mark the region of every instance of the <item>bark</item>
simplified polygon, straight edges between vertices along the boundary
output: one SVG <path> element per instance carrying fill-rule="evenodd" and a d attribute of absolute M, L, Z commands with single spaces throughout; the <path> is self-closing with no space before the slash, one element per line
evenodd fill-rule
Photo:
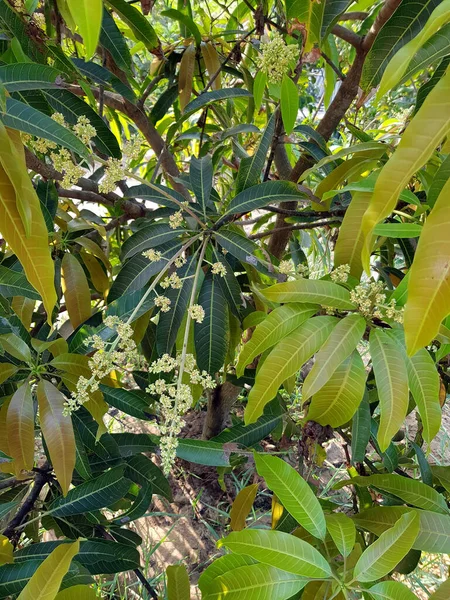
<path fill-rule="evenodd" d="M 219 434 L 225 428 L 231 407 L 237 399 L 240 393 L 242 388 L 235 385 L 227 381 L 217 387 L 209 394 L 206 417 L 204 424 L 202 437 L 207 440 Z"/>

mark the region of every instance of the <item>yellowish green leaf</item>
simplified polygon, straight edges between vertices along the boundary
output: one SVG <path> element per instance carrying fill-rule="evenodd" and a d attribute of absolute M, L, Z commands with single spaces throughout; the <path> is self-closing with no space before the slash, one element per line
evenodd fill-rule
<path fill-rule="evenodd" d="M 41 380 L 38 385 L 37 390 L 41 428 L 49 451 L 50 457 L 57 479 L 61 486 L 64 495 L 66 495 L 69 489 L 76 460 L 76 450 L 75 441 L 72 423 L 70 416 L 64 416 L 63 412 L 66 398 L 53 384 L 48 381 Z"/>
<path fill-rule="evenodd" d="M 349 556 L 353 549 L 356 539 L 356 528 L 353 521 L 343 513 L 338 513 L 334 514 L 326 515 L 326 523 L 328 531 L 340 553 L 345 557 Z"/>
<path fill-rule="evenodd" d="M 4 382 L 18 371 L 18 367 L 12 364 L 8 363 L 0 363 L 0 385 Z"/>
<path fill-rule="evenodd" d="M 13 458 L 16 471 L 18 473 L 23 470 L 31 470 L 34 462 L 34 413 L 33 402 L 30 384 L 27 381 L 17 389 L 12 398 L 8 408 L 6 421 L 8 440 L 9 455 Z"/>
<path fill-rule="evenodd" d="M 96 592 L 93 588 L 86 585 L 77 585 L 65 589 L 61 591 L 56 595 L 55 600 L 100 600 Z"/>
<path fill-rule="evenodd" d="M 14 296 L 11 302 L 11 306 L 14 311 L 21 321 L 27 331 L 30 327 L 35 306 L 36 302 L 35 300 L 21 296 Z"/>
<path fill-rule="evenodd" d="M 372 194 L 365 192 L 355 192 L 349 206 L 346 211 L 343 221 L 340 227 L 337 241 L 334 253 L 334 262 L 335 266 L 346 264 L 350 265 L 350 274 L 359 279 L 363 270 L 361 255 L 364 242 L 362 227 L 363 216 L 369 205 Z"/>
<path fill-rule="evenodd" d="M 89 272 L 90 278 L 96 290 L 105 295 L 107 295 L 110 285 L 109 279 L 98 260 L 92 255 L 88 253 L 84 252 L 80 252 L 80 256 L 81 256 L 84 263 Z"/>
<path fill-rule="evenodd" d="M 201 50 L 204 62 L 209 76 L 209 81 L 217 72 L 218 74 L 211 85 L 211 89 L 221 89 L 221 63 L 216 48 L 214 44 L 210 42 L 201 42 Z"/>
<path fill-rule="evenodd" d="M 447 600 L 450 596 L 450 579 L 448 579 L 443 583 L 439 586 L 439 587 L 429 598 L 429 600 Z"/>
<path fill-rule="evenodd" d="M 12 356 L 23 362 L 30 363 L 31 361 L 31 354 L 30 349 L 26 342 L 14 333 L 9 333 L 7 334 L 0 335 L 0 345 Z"/>
<path fill-rule="evenodd" d="M 253 484 L 247 486 L 240 490 L 232 505 L 230 513 L 230 526 L 233 531 L 242 531 L 246 526 L 246 520 L 250 512 L 258 490 L 258 484 Z"/>
<path fill-rule="evenodd" d="M 13 557 L 14 548 L 9 539 L 5 535 L 0 535 L 0 565 L 14 562 L 14 555 Z"/>
<path fill-rule="evenodd" d="M 69 253 L 65 253 L 61 264 L 62 280 L 62 285 L 65 301 L 71 324 L 75 329 L 91 316 L 91 297 L 88 283 L 85 274 L 81 265 L 75 257 Z"/>
<path fill-rule="evenodd" d="M 356 308 L 350 300 L 350 295 L 347 289 L 335 283 L 329 281 L 306 279 L 302 278 L 297 280 L 276 284 L 266 289 L 262 292 L 263 296 L 272 302 L 286 303 L 295 302 L 304 302 L 315 303 L 344 310 L 351 310 Z"/>
<path fill-rule="evenodd" d="M 166 568 L 167 586 L 167 596 L 168 600 L 190 600 L 190 588 L 189 577 L 185 565 L 173 565 Z"/>
<path fill-rule="evenodd" d="M 367 590 L 373 600 L 417 600 L 417 597 L 410 589 L 400 582 L 396 581 L 384 581 L 379 583 Z"/>
<path fill-rule="evenodd" d="M 90 59 L 94 54 L 98 45 L 102 21 L 103 9 L 103 4 L 102 0 L 66 0 L 72 18 L 77 26 L 86 48 L 86 58 Z"/>
<path fill-rule="evenodd" d="M 184 51 L 180 64 L 178 84 L 179 94 L 179 101 L 182 112 L 189 102 L 192 92 L 193 77 L 194 73 L 196 51 L 195 44 L 191 43 Z"/>

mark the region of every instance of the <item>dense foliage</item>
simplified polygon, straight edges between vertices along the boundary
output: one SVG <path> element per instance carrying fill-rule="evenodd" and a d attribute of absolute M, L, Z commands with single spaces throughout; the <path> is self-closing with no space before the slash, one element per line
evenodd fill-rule
<path fill-rule="evenodd" d="M 156 585 L 140 562 L 141 539 L 128 524 L 151 513 L 153 494 L 172 501 L 169 476 L 175 463 L 215 469 L 222 486 L 230 474 L 250 471 L 254 483 L 243 488 L 232 504 L 226 534 L 217 544 L 223 554 L 203 570 L 197 586 L 204 600 L 371 599 L 408 600 L 417 596 L 397 577 L 415 570 L 422 553 L 450 554 L 450 465 L 433 463 L 428 450 L 439 432 L 450 376 L 450 0 L 441 0 L 177 0 L 0 0 L 0 598 L 63 600 L 101 597 L 104 576 L 113 575 L 107 598 L 117 598 L 121 572 L 134 572 L 141 598 L 190 599 L 189 565 L 172 564 Z M 323 490 L 320 475 L 325 443 L 334 438 L 344 447 L 348 477 Z M 248 518 L 259 487 L 272 490 L 271 522 L 252 523 Z M 198 412 L 204 414 L 203 439 L 185 437 L 185 421 Z M 448 580 L 431 597 L 444 600 L 450 596 Z M 124 414 L 132 427 L 121 431 L 113 418 Z M 407 415 L 416 416 L 417 427 L 404 431 Z M 334 500 L 342 492 L 349 496 L 345 508 Z"/>

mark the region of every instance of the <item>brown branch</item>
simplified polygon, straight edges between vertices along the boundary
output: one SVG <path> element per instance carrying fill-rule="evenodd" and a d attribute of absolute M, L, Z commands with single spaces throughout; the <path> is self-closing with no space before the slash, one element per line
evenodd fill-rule
<path fill-rule="evenodd" d="M 338 217 L 331 219 L 325 219 L 318 221 L 307 223 L 303 223 L 295 225 L 289 225 L 283 228 L 274 229 L 270 231 L 267 231 L 255 234 L 249 236 L 249 239 L 255 240 L 256 239 L 261 239 L 265 237 L 271 236 L 280 231 L 287 230 L 289 233 L 296 230 L 302 230 L 313 229 L 318 227 L 329 226 L 341 221 L 342 220 Z"/>
<path fill-rule="evenodd" d="M 369 15 L 369 13 L 360 11 L 361 12 L 353 11 L 355 12 L 350 12 L 342 14 L 339 18 L 340 19 L 337 20 L 342 21 L 365 20 Z"/>
<path fill-rule="evenodd" d="M 8 524 L 3 534 L 10 539 L 14 536 L 17 528 L 21 526 L 28 517 L 29 514 L 34 508 L 35 503 L 39 497 L 41 491 L 44 486 L 49 480 L 49 475 L 43 471 L 39 471 L 36 475 L 33 485 L 29 494 L 18 511 L 13 519 Z"/>
<path fill-rule="evenodd" d="M 349 29 L 340 25 L 336 25 L 332 28 L 331 32 L 338 37 L 343 40 L 347 42 L 356 48 L 358 48 L 361 46 L 362 38 L 361 36 Z"/>

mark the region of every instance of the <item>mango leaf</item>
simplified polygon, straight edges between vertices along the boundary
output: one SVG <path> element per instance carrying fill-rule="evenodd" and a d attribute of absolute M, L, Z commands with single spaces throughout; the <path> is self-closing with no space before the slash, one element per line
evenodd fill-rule
<path fill-rule="evenodd" d="M 272 275 L 266 266 L 267 262 L 259 258 L 260 254 L 260 247 L 253 241 L 247 238 L 245 234 L 229 229 L 222 228 L 219 232 L 215 232 L 214 236 L 217 240 L 219 244 L 233 256 L 242 262 L 253 266 L 257 269 L 267 274 Z"/>
<path fill-rule="evenodd" d="M 207 72 L 211 81 L 214 76 L 216 78 L 212 81 L 211 88 L 214 90 L 221 88 L 221 62 L 218 53 L 214 44 L 210 42 L 201 42 L 200 46 L 203 58 Z"/>
<path fill-rule="evenodd" d="M 327 529 L 340 553 L 345 557 L 348 557 L 352 551 L 354 547 L 356 539 L 356 528 L 353 521 L 343 513 L 337 513 L 325 516 L 326 520 Z"/>
<path fill-rule="evenodd" d="M 325 1 L 317 4 L 308 0 L 286 0 L 286 14 L 289 19 L 294 18 L 303 25 L 306 36 L 305 49 L 306 53 L 311 50 L 315 42 L 320 43 L 322 23 Z"/>
<path fill-rule="evenodd" d="M 137 390 L 128 390 L 120 388 L 114 388 L 104 385 L 100 385 L 100 389 L 106 402 L 112 406 L 127 414 L 140 419 L 148 420 L 151 412 L 148 402 L 144 393 L 141 393 Z"/>
<path fill-rule="evenodd" d="M 23 470 L 31 470 L 34 463 L 34 409 L 30 384 L 27 380 L 17 390 L 13 395 L 8 407 L 7 412 L 6 422 L 8 441 L 9 453 L 14 460 L 14 466 L 17 473 Z"/>
<path fill-rule="evenodd" d="M 302 396 L 305 400 L 318 392 L 329 380 L 338 367 L 352 354 L 360 340 L 366 328 L 366 320 L 360 315 L 355 313 L 347 316 L 339 322 L 333 330 L 325 343 L 315 357 L 314 365 L 304 381 L 302 389 Z"/>
<path fill-rule="evenodd" d="M 353 464 L 357 462 L 363 462 L 364 460 L 366 449 L 370 439 L 371 429 L 370 430 L 371 421 L 370 404 L 369 404 L 367 392 L 365 392 L 359 407 L 353 417 L 352 424 L 352 436 L 351 440 L 352 458 Z"/>
<path fill-rule="evenodd" d="M 244 555 L 236 554 L 225 554 L 214 561 L 202 572 L 198 581 L 198 585 L 201 592 L 205 594 L 207 590 L 213 581 L 216 578 L 239 567 L 257 563 L 252 558 Z"/>
<path fill-rule="evenodd" d="M 441 61 L 434 71 L 432 77 L 427 80 L 419 89 L 417 93 L 416 103 L 414 110 L 413 115 L 416 115 L 419 110 L 430 93 L 445 74 L 450 63 L 450 57 L 446 55 Z"/>
<path fill-rule="evenodd" d="M 408 287 L 408 298 L 405 310 L 405 333 L 408 352 L 412 356 L 422 347 L 428 344 L 437 335 L 441 322 L 450 311 L 450 305 L 448 301 L 450 290 L 448 278 L 450 251 L 450 243 L 444 233 L 446 226 L 450 221 L 450 213 L 448 207 L 448 195 L 450 191 L 450 179 L 442 189 L 434 207 L 426 222 L 418 244 L 410 275 Z"/>
<path fill-rule="evenodd" d="M 310 578 L 326 578 L 331 576 L 331 569 L 324 557 L 312 546 L 306 542 L 294 536 L 280 531 L 268 530 L 256 530 L 248 529 L 244 531 L 232 533 L 218 542 L 219 547 L 224 546 L 234 553 L 244 554 L 253 558 L 264 564 L 272 566 L 294 574 Z"/>
<path fill-rule="evenodd" d="M 358 477 L 352 478 L 351 482 L 359 486 L 367 486 L 374 487 L 398 497 L 407 503 L 422 509 L 448 515 L 449 511 L 444 497 L 431 487 L 419 481 L 392 474 L 382 474 L 365 477 Z"/>
<path fill-rule="evenodd" d="M 155 31 L 147 19 L 133 6 L 124 0 L 107 0 L 107 2 L 122 20 L 128 25 L 135 35 L 137 39 L 144 43 L 148 50 L 151 50 L 155 48 L 159 45 L 159 41 Z"/>
<path fill-rule="evenodd" d="M 91 294 L 86 276 L 81 265 L 74 255 L 66 252 L 61 263 L 62 285 L 65 301 L 71 324 L 74 329 L 91 317 Z"/>
<path fill-rule="evenodd" d="M 396 53 L 390 61 L 384 72 L 377 95 L 378 100 L 398 83 L 404 74 L 412 58 L 419 49 L 442 26 L 447 24 L 450 19 L 450 2 L 447 0 L 443 0 L 433 11 L 428 20 L 418 34 L 408 43 L 399 50 Z"/>
<path fill-rule="evenodd" d="M 450 579 L 448 579 L 443 583 L 439 586 L 439 587 L 429 598 L 429 600 L 447 600 L 448 597 L 450 592 Z"/>
<path fill-rule="evenodd" d="M 394 435 L 402 425 L 407 413 L 408 403 L 408 381 L 405 361 L 401 351 L 385 332 L 379 329 L 372 329 L 369 339 L 372 362 L 375 378 L 377 385 L 381 416 L 378 437 L 378 442 L 382 452 L 386 451 Z"/>
<path fill-rule="evenodd" d="M 441 0 L 403 0 L 391 18 L 386 22 L 378 34 L 365 60 L 361 80 L 361 87 L 367 93 L 373 88 L 377 87 L 388 64 L 397 51 L 417 35 L 422 29 L 433 11 L 438 5 Z"/>
<path fill-rule="evenodd" d="M 234 443 L 239 444 L 244 447 L 251 447 L 271 433 L 281 422 L 281 414 L 264 414 L 254 423 L 248 426 L 240 425 L 236 425 L 223 431 L 218 435 L 211 439 L 218 443 Z M 267 410 L 270 406 L 270 403 L 266 408 Z"/>
<path fill-rule="evenodd" d="M 413 75 L 422 70 L 437 62 L 448 55 L 450 51 L 450 24 L 443 27 L 428 39 L 426 43 L 418 50 L 408 65 L 405 73 L 401 79 L 401 84 L 411 79 Z"/>
<path fill-rule="evenodd" d="M 264 478 L 268 487 L 274 492 L 288 512 L 309 532 L 316 537 L 323 540 L 326 534 L 326 526 L 324 514 L 319 502 L 311 489 L 304 479 L 287 463 L 279 458 L 268 455 L 255 453 L 255 461 L 258 474 Z"/>
<path fill-rule="evenodd" d="M 281 303 L 290 302 L 305 302 L 321 304 L 343 310 L 351 310 L 356 308 L 351 301 L 349 291 L 335 283 L 329 281 L 306 279 L 302 278 L 297 280 L 276 284 L 262 291 L 263 295 L 272 302 L 277 302 Z"/>
<path fill-rule="evenodd" d="M 374 581 L 383 577 L 389 573 L 407 553 L 411 549 L 419 531 L 419 520 L 416 514 L 403 514 L 392 528 L 381 534 L 379 538 L 364 551 L 355 566 L 354 573 L 354 578 L 361 582 L 367 582 Z"/>
<path fill-rule="evenodd" d="M 417 596 L 407 587 L 403 584 L 397 581 L 385 581 L 377 584 L 367 590 L 367 591 L 374 600 L 384 600 L 388 599 L 403 600 L 417 600 Z"/>
<path fill-rule="evenodd" d="M 305 362 L 321 347 L 328 337 L 337 320 L 333 317 L 323 316 L 311 318 L 278 343 L 272 350 L 258 371 L 254 385 L 249 395 L 244 415 L 246 424 L 255 422 L 261 415 L 266 404 L 273 399 L 282 383 L 299 371 Z"/>
<path fill-rule="evenodd" d="M 298 112 L 299 94 L 297 86 L 294 82 L 288 75 L 284 75 L 281 86 L 281 99 L 280 101 L 283 123 L 287 136 L 291 133 L 294 128 Z"/>
<path fill-rule="evenodd" d="M 87 57 L 90 58 L 95 53 L 99 39 L 101 26 L 102 22 L 103 6 L 102 0 L 67 0 L 67 5 L 72 17 L 76 24 L 83 39 L 86 50 Z"/>
<path fill-rule="evenodd" d="M 0 535 L 0 565 L 14 562 L 14 555 L 13 557 L 14 548 L 9 539 L 5 535 Z"/>
<path fill-rule="evenodd" d="M 190 16 L 187 15 L 178 10 L 174 9 L 169 9 L 161 12 L 161 16 L 162 15 L 179 22 L 183 24 L 193 36 L 197 45 L 200 46 L 201 42 L 201 35 L 199 30 L 197 26 Z"/>
<path fill-rule="evenodd" d="M 200 370 L 204 370 L 212 375 L 220 370 L 224 362 L 227 351 L 229 338 L 229 331 L 228 312 L 225 299 L 221 287 L 218 282 L 218 276 L 215 276 L 209 271 L 206 275 L 201 288 L 198 299 L 198 304 L 203 307 L 205 314 L 203 321 L 200 323 L 196 322 L 194 326 L 194 334 L 197 363 Z"/>
<path fill-rule="evenodd" d="M 22 338 L 17 335 L 13 333 L 8 333 L 0 335 L 0 344 L 6 352 L 17 359 L 26 363 L 30 364 L 32 360 L 30 348 L 26 342 Z"/>
<path fill-rule="evenodd" d="M 84 144 L 69 130 L 38 110 L 29 105 L 10 97 L 6 99 L 6 111 L 0 113 L 0 118 L 6 127 L 27 133 L 51 141 L 68 149 L 85 158 L 89 158 L 89 152 Z"/>
<path fill-rule="evenodd" d="M 70 490 L 66 497 L 59 497 L 50 504 L 48 512 L 54 517 L 75 515 L 94 511 L 111 505 L 125 496 L 131 484 L 129 480 L 123 477 L 123 466 L 118 466 L 106 472 L 94 479 L 86 482 Z"/>
<path fill-rule="evenodd" d="M 63 544 L 57 547 L 44 561 L 35 572 L 19 596 L 18 600 L 45 600 L 55 597 L 60 587 L 63 578 L 69 569 L 72 560 L 79 550 L 80 542 L 76 541 L 71 544 Z"/>
<path fill-rule="evenodd" d="M 127 465 L 125 469 L 125 476 L 132 481 L 142 486 L 148 484 L 152 486 L 154 493 L 166 498 L 170 501 L 172 501 L 172 492 L 168 481 L 164 476 L 160 468 L 152 462 L 149 458 L 142 454 L 137 454 L 127 459 Z"/>
<path fill-rule="evenodd" d="M 64 416 L 63 412 L 67 398 L 49 381 L 41 380 L 38 385 L 37 390 L 37 395 L 39 406 L 40 422 L 43 435 L 50 455 L 50 459 L 63 492 L 66 497 L 71 481 L 76 459 L 75 444 L 72 422 L 69 416 Z"/>
<path fill-rule="evenodd" d="M 57 87 L 55 81 L 59 75 L 58 70 L 46 65 L 42 65 L 31 63 L 18 63 L 0 66 L 0 81 L 9 92 L 20 91 L 30 89 L 39 89 Z"/>
<path fill-rule="evenodd" d="M 213 172 L 212 159 L 210 155 L 206 155 L 200 159 L 191 156 L 189 174 L 190 178 L 190 182 L 196 198 L 202 209 L 205 220 L 207 207 L 210 202 L 211 193 L 213 181 Z"/>
<path fill-rule="evenodd" d="M 180 64 L 178 83 L 179 102 L 181 111 L 183 112 L 190 99 L 192 94 L 193 79 L 195 66 L 196 48 L 194 44 L 190 44 L 183 53 Z"/>
<path fill-rule="evenodd" d="M 23 296 L 35 300 L 39 300 L 40 296 L 27 280 L 24 274 L 0 265 L 0 294 L 5 297 L 10 298 L 16 296 Z"/>
<path fill-rule="evenodd" d="M 321 40 L 323 41 L 331 31 L 332 27 L 337 22 L 340 15 L 343 14 L 352 3 L 352 0 L 325 0 L 325 4 L 323 13 L 321 31 Z"/>
<path fill-rule="evenodd" d="M 211 441 L 192 439 L 180 439 L 177 448 L 177 456 L 182 459 L 197 464 L 212 466 L 220 466 L 222 467 L 230 465 L 229 456 L 223 444 L 221 444 Z"/>
<path fill-rule="evenodd" d="M 362 256 L 363 264 L 368 273 L 369 267 L 369 261 L 372 244 L 372 234 L 375 226 L 390 215 L 396 204 L 400 193 L 407 184 L 412 176 L 430 157 L 439 143 L 450 129 L 450 122 L 448 113 L 445 109 L 445 103 L 450 91 L 450 72 L 448 72 L 437 84 L 427 97 L 418 112 L 409 124 L 402 136 L 401 140 L 395 151 L 383 168 L 376 182 L 374 192 L 367 210 L 363 217 L 362 229 L 365 240 Z"/>
<path fill-rule="evenodd" d="M 166 568 L 167 588 L 167 600 L 190 600 L 190 586 L 189 577 L 185 565 L 171 565 Z"/>
<path fill-rule="evenodd" d="M 61 591 L 56 595 L 55 600 L 97 600 L 98 598 L 95 590 L 91 587 L 83 585 L 76 585 Z"/>
<path fill-rule="evenodd" d="M 180 235 L 181 231 L 170 227 L 168 223 L 163 223 L 157 222 L 140 228 L 122 244 L 121 253 L 121 258 L 122 262 L 148 249 L 157 247 L 167 242 L 172 240 Z"/>
<path fill-rule="evenodd" d="M 339 365 L 325 385 L 317 392 L 313 396 L 308 412 L 308 419 L 313 420 L 325 426 L 339 427 L 349 422 L 359 407 L 364 395 L 367 375 L 364 364 L 357 349 L 344 362 Z"/>
<path fill-rule="evenodd" d="M 215 101 L 239 97 L 251 97 L 252 95 L 247 90 L 239 88 L 226 88 L 228 89 L 213 90 L 215 91 L 201 93 L 198 97 L 191 101 L 185 108 L 185 114 L 194 112 Z"/>
<path fill-rule="evenodd" d="M 236 368 L 236 373 L 238 377 L 242 376 L 246 365 L 250 364 L 254 358 L 273 346 L 311 317 L 319 310 L 319 306 L 311 304 L 292 303 L 277 308 L 270 313 L 254 330 L 251 338 L 243 345 Z"/>
<path fill-rule="evenodd" d="M 241 489 L 233 502 L 230 512 L 230 526 L 233 531 L 242 531 L 246 526 L 246 520 L 252 508 L 258 489 L 258 484 L 251 484 Z"/>
<path fill-rule="evenodd" d="M 123 82 L 110 71 L 94 62 L 89 61 L 87 62 L 81 59 L 75 58 L 71 58 L 72 61 L 78 69 L 78 71 L 96 83 L 98 83 L 107 87 L 110 87 L 132 102 L 136 100 L 135 94 L 128 84 Z"/>
<path fill-rule="evenodd" d="M 125 39 L 116 24 L 115 20 L 104 6 L 102 24 L 100 36 L 100 43 L 105 49 L 109 51 L 116 64 L 126 72 L 130 71 L 131 57 L 130 52 Z"/>
<path fill-rule="evenodd" d="M 215 578 L 206 586 L 206 590 L 202 596 L 203 600 L 240 600 L 245 596 L 246 600 L 285 600 L 298 592 L 305 586 L 307 581 L 303 578 L 264 564 L 254 564 L 239 567 Z"/>
<path fill-rule="evenodd" d="M 18 367 L 12 364 L 8 363 L 0 363 L 0 384 L 2 384 L 3 383 L 18 371 Z"/>
<path fill-rule="evenodd" d="M 395 238 L 413 238 L 418 237 L 422 234 L 423 226 L 410 223 L 384 223 L 375 226 L 373 233 L 379 236 Z"/>
<path fill-rule="evenodd" d="M 253 84 L 253 93 L 255 106 L 255 110 L 259 111 L 261 107 L 263 97 L 267 82 L 267 74 L 259 69 L 254 79 Z"/>
<path fill-rule="evenodd" d="M 231 200 L 224 214 L 218 223 L 228 215 L 250 212 L 273 203 L 288 201 L 297 201 L 305 198 L 305 194 L 299 191 L 295 183 L 284 181 L 268 181 L 253 186 L 242 191 Z"/>

